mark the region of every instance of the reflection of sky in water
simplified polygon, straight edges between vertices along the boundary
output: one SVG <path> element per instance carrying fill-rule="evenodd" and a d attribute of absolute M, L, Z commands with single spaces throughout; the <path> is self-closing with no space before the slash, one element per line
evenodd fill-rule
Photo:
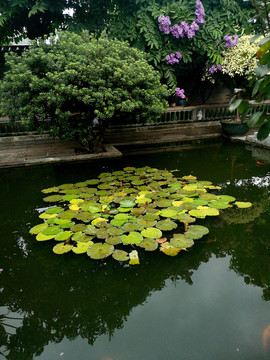
<path fill-rule="evenodd" d="M 242 186 L 252 185 L 260 188 L 262 187 L 266 187 L 270 186 L 270 175 L 268 175 L 263 177 L 253 176 L 251 178 L 245 179 L 235 179 L 233 182 L 233 185 L 237 187 L 244 187 Z M 220 185 L 223 189 L 226 186 L 231 185 L 232 183 L 229 179 L 226 183 L 222 184 L 219 184 L 219 187 Z"/>
<path fill-rule="evenodd" d="M 263 330 L 270 324 L 270 312 L 269 318 L 265 318 L 269 304 L 258 300 L 261 296 L 261 289 L 245 284 L 242 277 L 238 276 L 232 271 L 228 270 L 229 257 L 222 259 L 211 258 L 207 264 L 203 263 L 193 276 L 193 283 L 192 287 L 180 280 L 176 284 L 168 280 L 166 286 L 159 292 L 155 292 L 148 298 L 147 302 L 133 309 L 122 330 L 116 329 L 110 342 L 106 335 L 101 335 L 91 347 L 86 340 L 78 338 L 74 341 L 65 340 L 58 344 L 49 344 L 42 355 L 34 359 L 43 360 L 53 359 L 82 360 L 141 360 L 145 359 L 166 360 L 197 360 L 231 360 L 235 359 L 252 360 L 265 359 L 262 341 Z M 266 349 L 270 350 L 270 340 Z"/>

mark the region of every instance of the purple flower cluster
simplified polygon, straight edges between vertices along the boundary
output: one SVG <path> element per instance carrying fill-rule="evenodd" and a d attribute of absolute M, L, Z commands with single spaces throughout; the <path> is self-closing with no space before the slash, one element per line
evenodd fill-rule
<path fill-rule="evenodd" d="M 176 96 L 182 98 L 180 99 L 185 99 L 186 97 L 184 93 L 184 89 L 176 88 L 175 91 Z"/>
<path fill-rule="evenodd" d="M 233 47 L 238 43 L 238 37 L 236 34 L 231 36 L 227 35 L 224 38 L 224 39 L 226 42 L 225 46 L 226 48 Z"/>
<path fill-rule="evenodd" d="M 208 71 L 212 74 L 216 72 L 217 70 L 221 70 L 222 68 L 223 67 L 219 64 L 217 65 L 212 65 L 211 69 L 210 67 Z"/>
<path fill-rule="evenodd" d="M 175 54 L 173 53 L 169 55 L 168 54 L 165 58 L 167 62 L 167 64 L 170 64 L 179 63 L 179 59 L 183 58 L 182 57 L 181 53 L 180 52 L 176 52 Z"/>
<path fill-rule="evenodd" d="M 159 29 L 166 34 L 172 33 L 171 34 L 176 38 L 182 38 L 186 35 L 189 38 L 193 38 L 195 35 L 195 33 L 199 28 L 198 24 L 200 24 L 204 23 L 204 18 L 205 14 L 203 5 L 201 1 L 200 0 L 196 0 L 196 12 L 195 10 L 196 19 L 189 25 L 186 21 L 182 21 L 180 25 L 176 24 L 171 27 L 170 28 L 171 22 L 169 16 L 159 16 L 158 20 L 160 24 Z"/>
<path fill-rule="evenodd" d="M 169 16 L 159 16 L 158 20 L 160 24 L 159 29 L 166 34 L 169 34 L 170 32 L 170 28 L 171 22 Z"/>

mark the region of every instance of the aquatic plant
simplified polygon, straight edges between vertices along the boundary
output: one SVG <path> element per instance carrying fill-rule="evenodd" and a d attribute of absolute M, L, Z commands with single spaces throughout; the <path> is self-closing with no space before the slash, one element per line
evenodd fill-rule
<path fill-rule="evenodd" d="M 224 209 L 235 207 L 247 208 L 252 204 L 248 202 L 237 202 L 233 196 L 214 194 L 222 188 L 213 185 L 210 181 L 200 181 L 193 175 L 183 176 L 179 178 L 174 176 L 172 171 L 157 169 L 147 166 L 139 168 L 126 167 L 122 170 L 102 173 L 96 178 L 73 184 L 68 183 L 44 189 L 42 193 L 47 195 L 42 199 L 47 203 L 55 203 L 38 216 L 45 221 L 31 228 L 30 233 L 36 235 L 36 241 L 44 241 L 53 240 L 59 243 L 53 247 L 53 253 L 62 254 L 69 252 L 80 254 L 86 253 L 91 259 L 104 259 L 111 255 L 116 261 L 129 261 L 129 264 L 139 264 L 139 251 L 154 251 L 158 249 L 166 255 L 175 256 L 182 250 L 186 251 L 193 246 L 195 241 L 200 239 L 209 232 L 208 227 L 192 224 L 198 219 L 203 219 L 209 216 L 218 216 Z"/>

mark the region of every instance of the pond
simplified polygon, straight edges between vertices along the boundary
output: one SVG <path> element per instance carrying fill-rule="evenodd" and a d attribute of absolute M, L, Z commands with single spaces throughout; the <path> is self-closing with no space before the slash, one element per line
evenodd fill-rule
<path fill-rule="evenodd" d="M 147 155 L 135 155 L 100 163 L 87 163 L 5 169 L 0 170 L 1 216 L 0 293 L 0 358 L 16 360 L 90 360 L 139 360 L 144 359 L 169 360 L 232 360 L 236 359 L 251 360 L 270 359 L 270 202 L 269 195 L 270 173 L 270 151 L 259 149 L 248 149 L 244 145 L 220 143 L 195 148 Z M 251 201 L 254 205 L 248 209 L 224 210 L 220 216 L 203 221 L 211 231 L 188 252 L 181 251 L 176 257 L 166 256 L 160 252 L 144 253 L 140 265 L 132 266 L 120 263 L 111 258 L 95 261 L 86 256 L 72 254 L 54 255 L 51 242 L 37 242 L 29 232 L 30 228 L 39 223 L 38 210 L 45 207 L 41 189 L 69 182 L 77 182 L 96 177 L 100 172 L 120 170 L 126 166 L 146 166 L 178 171 L 182 175 L 194 174 L 200 180 L 209 180 L 222 187 L 221 193 L 234 196 L 240 201 Z"/>

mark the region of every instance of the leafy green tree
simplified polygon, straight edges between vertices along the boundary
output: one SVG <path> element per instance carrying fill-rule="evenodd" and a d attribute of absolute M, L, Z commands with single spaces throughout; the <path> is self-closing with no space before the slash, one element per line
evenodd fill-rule
<path fill-rule="evenodd" d="M 48 41 L 39 39 L 38 46 L 33 46 L 21 56 L 11 54 L 7 56 L 7 65 L 9 69 L 6 73 L 0 88 L 2 110 L 13 120 L 22 120 L 36 128 L 40 129 L 49 124 L 51 134 L 65 139 L 78 138 L 88 149 L 97 139 L 97 134 L 93 130 L 94 123 L 98 123 L 101 132 L 109 118 L 113 121 L 128 121 L 138 118 L 143 121 L 150 121 L 160 116 L 162 112 L 166 109 L 168 92 L 167 87 L 160 84 L 159 75 L 147 62 L 143 53 L 135 48 L 131 48 L 127 43 L 102 37 L 97 39 L 84 32 L 80 35 L 66 31 L 50 37 Z"/>
<path fill-rule="evenodd" d="M 65 27 L 69 17 L 67 14 L 62 14 L 67 5 L 66 0 L 0 0 L 0 45 L 4 45 L 14 38 L 19 40 L 23 37 L 27 37 L 33 39 L 44 36 L 56 28 Z"/>

